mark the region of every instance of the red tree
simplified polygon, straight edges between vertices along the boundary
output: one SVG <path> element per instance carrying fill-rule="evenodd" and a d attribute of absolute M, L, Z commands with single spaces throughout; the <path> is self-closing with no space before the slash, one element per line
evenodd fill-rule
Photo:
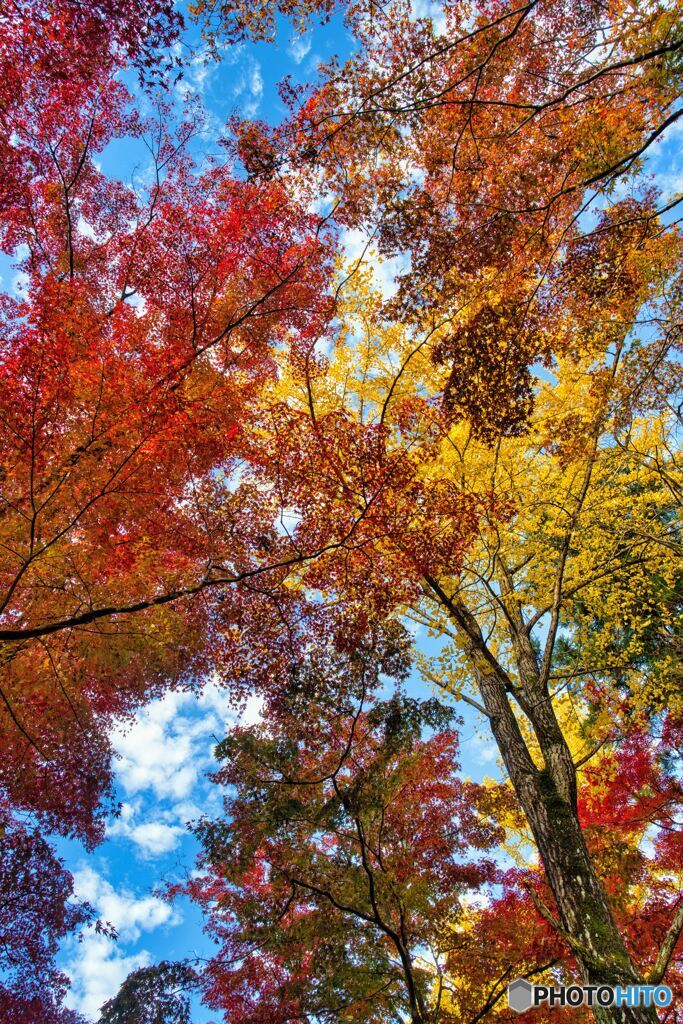
<path fill-rule="evenodd" d="M 479 813 L 480 787 L 460 779 L 452 711 L 434 701 L 417 702 L 398 692 L 379 700 L 380 672 L 403 673 L 400 633 L 375 629 L 356 637 L 353 648 L 315 651 L 290 668 L 288 682 L 261 727 L 235 730 L 216 750 L 222 765 L 215 778 L 225 789 L 225 818 L 196 825 L 203 849 L 199 876 L 171 892 L 188 892 L 205 910 L 208 931 L 219 944 L 219 952 L 202 971 L 206 1002 L 235 1024 L 319 1020 L 393 1021 L 405 1014 L 417 1024 L 452 1020 L 445 1007 L 448 984 L 444 969 L 452 929 L 462 914 L 461 899 L 496 879 L 495 865 L 483 855 L 500 836 L 495 825 L 486 824 Z"/>
<path fill-rule="evenodd" d="M 223 606 L 209 596 L 218 579 L 243 578 L 259 568 L 258 539 L 272 528 L 272 516 L 256 489 L 239 485 L 237 474 L 253 424 L 252 403 L 274 374 L 273 348 L 321 329 L 331 306 L 326 294 L 329 258 L 320 219 L 304 212 L 287 185 L 240 181 L 220 162 L 195 167 L 188 151 L 201 117 L 192 109 L 172 133 L 165 125 L 172 113 L 157 101 L 157 116 L 145 119 L 136 112 L 119 73 L 132 63 L 149 82 L 163 74 L 163 46 L 173 40 L 181 24 L 171 4 L 64 3 L 17 4 L 0 15 L 0 244 L 24 278 L 19 296 L 0 295 L 0 669 L 0 800 L 37 816 L 38 827 L 80 837 L 89 846 L 101 839 L 111 780 L 109 727 L 162 688 L 194 679 L 211 666 L 210 642 Z M 50 874 L 61 890 L 33 907 L 45 906 L 45 960 L 58 936 L 78 924 L 78 914 L 65 909 L 70 877 L 48 850 L 31 839 L 32 876 L 39 895 Z M 149 149 L 150 187 L 142 191 L 106 176 L 97 163 L 106 147 L 126 137 Z M 18 928 L 23 992 L 52 989 L 56 1007 L 63 991 L 62 977 L 44 971 L 33 934 Z M 33 834 L 15 831 L 5 840 L 17 853 Z M 3 875 L 2 906 L 12 907 L 11 872 Z M 207 599 L 191 605 L 177 598 L 204 590 Z M 135 620 L 117 613 L 139 611 Z"/>

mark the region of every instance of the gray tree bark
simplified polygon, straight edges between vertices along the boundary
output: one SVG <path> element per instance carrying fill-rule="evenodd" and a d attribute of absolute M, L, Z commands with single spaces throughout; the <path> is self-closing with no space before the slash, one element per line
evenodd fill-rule
<path fill-rule="evenodd" d="M 532 831 L 558 913 L 558 921 L 544 908 L 546 915 L 572 949 L 586 984 L 628 986 L 644 982 L 631 960 L 610 910 L 606 894 L 590 857 L 578 817 L 576 767 L 557 718 L 527 631 L 516 627 L 515 618 L 522 615 L 512 602 L 508 605 L 511 637 L 519 681 L 516 685 L 488 649 L 476 619 L 461 600 L 449 597 L 436 580 L 426 579 L 428 587 L 447 612 L 460 637 L 475 678 L 491 728 L 513 786 Z M 593 1008 L 598 1024 L 656 1024 L 658 1017 L 655 1007 L 614 1008 Z M 510 700 L 514 698 L 532 725 L 545 765 L 540 769 L 534 762 Z"/>

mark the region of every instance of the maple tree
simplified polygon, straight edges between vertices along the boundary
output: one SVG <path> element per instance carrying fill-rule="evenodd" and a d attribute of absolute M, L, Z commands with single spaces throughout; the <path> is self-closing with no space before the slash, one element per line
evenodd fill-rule
<path fill-rule="evenodd" d="M 234 179 L 226 166 L 194 167 L 187 151 L 198 125 L 192 111 L 173 135 L 164 126 L 165 112 L 145 121 L 130 106 L 128 94 L 115 76 L 118 45 L 114 38 L 92 54 L 83 38 L 85 65 L 67 78 L 32 36 L 27 52 L 19 15 L 3 22 L 5 54 L 30 76 L 26 95 L 17 73 L 2 80 L 7 92 L 2 241 L 27 279 L 21 296 L 2 296 L 3 362 L 0 396 L 3 491 L 2 540 L 3 784 L 16 802 L 48 813 L 50 823 L 95 839 L 93 817 L 108 783 L 107 722 L 201 663 L 198 612 L 169 607 L 180 597 L 251 571 L 249 530 L 259 532 L 258 495 L 234 487 L 230 477 L 241 456 L 238 434 L 249 427 L 245 412 L 273 368 L 269 350 L 288 333 L 305 333 L 324 312 L 325 248 L 316 231 L 320 224 L 298 209 L 282 185 L 258 186 Z M 127 134 L 150 148 L 153 183 L 148 193 L 127 187 L 97 169 L 97 157 L 111 141 Z M 133 629 L 113 615 L 149 609 L 142 626 Z M 57 21 L 53 43 L 71 56 Z M 241 541 L 232 542 L 241 516 L 247 525 Z M 302 275 L 315 253 L 315 268 Z"/>
<path fill-rule="evenodd" d="M 110 727 L 163 688 L 197 677 L 211 667 L 208 646 L 203 641 L 220 604 L 177 605 L 178 598 L 254 572 L 265 514 L 256 491 L 232 479 L 242 457 L 239 435 L 249 430 L 249 406 L 274 369 L 270 351 L 287 337 L 304 334 L 327 316 L 327 255 L 320 220 L 303 212 L 285 186 L 248 183 L 235 178 L 223 161 L 196 167 L 189 152 L 201 118 L 192 107 L 172 130 L 167 105 L 155 98 L 151 117 L 141 117 L 119 75 L 131 61 L 149 81 L 163 72 L 162 41 L 171 42 L 179 24 L 170 4 L 64 4 L 15 6 L 0 19 L 0 167 L 0 244 L 15 260 L 22 284 L 19 294 L 1 296 L 0 447 L 2 564 L 0 568 L 0 793 L 13 811 L 35 815 L 38 827 L 81 838 L 89 848 L 101 839 L 111 802 Z M 147 189 L 108 177 L 98 164 L 108 145 L 126 137 L 148 153 L 152 184 Z M 78 915 L 65 910 L 57 895 L 44 902 L 46 936 L 58 936 L 78 926 Z M 16 926 L 42 987 L 52 986 L 56 1007 L 64 992 L 61 975 L 44 973 L 32 936 Z M 49 864 L 68 901 L 68 873 L 45 852 L 26 863 L 39 893 Z M 3 875 L 3 905 L 13 906 L 10 873 Z M 135 628 L 116 613 L 140 612 Z M 19 850 L 22 832 L 10 834 Z"/>
<path fill-rule="evenodd" d="M 357 634 L 350 655 L 319 653 L 291 663 L 282 691 L 259 727 L 235 730 L 216 750 L 221 766 L 214 779 L 226 789 L 224 819 L 202 821 L 195 827 L 203 848 L 199 874 L 171 891 L 188 893 L 204 908 L 208 930 L 220 946 L 201 978 L 207 1004 L 230 1020 L 394 1020 L 403 1010 L 413 1021 L 477 1021 L 488 1015 L 516 1020 L 503 1001 L 508 981 L 520 976 L 548 982 L 581 980 L 576 954 L 546 908 L 552 895 L 532 852 L 534 840 L 509 784 L 474 785 L 458 778 L 457 735 L 451 724 L 453 711 L 438 703 L 409 700 L 399 693 L 373 701 L 371 688 L 383 666 L 377 643 L 363 651 Z M 683 799 L 677 768 L 681 728 L 668 723 L 658 739 L 636 731 L 620 746 L 602 747 L 579 772 L 579 814 L 590 855 L 608 891 L 611 906 L 631 955 L 654 980 L 668 970 L 667 981 L 678 994 L 683 978 L 672 953 L 670 907 L 677 902 L 680 849 L 673 832 Z M 574 750 L 581 751 L 584 740 L 568 700 L 564 701 L 563 725 Z M 503 870 L 476 853 L 500 845 L 518 864 Z M 503 892 L 475 904 L 463 899 L 463 884 L 482 896 L 485 881 Z M 411 938 L 400 970 L 396 962 L 394 933 Z M 384 961 L 374 946 L 381 936 L 394 960 Z M 544 1019 L 552 1011 L 540 1009 L 531 1016 Z"/>
<path fill-rule="evenodd" d="M 119 0 L 61 0 L 48 4 L 41 0 L 16 0 L 1 11 L 2 42 L 0 50 L 3 72 L 3 101 L 2 116 L 4 123 L 16 115 L 17 107 L 37 99 L 42 86 L 49 82 L 54 86 L 67 80 L 85 80 L 90 72 L 101 70 L 104 63 L 112 69 L 130 59 L 143 84 L 163 80 L 163 74 L 174 65 L 168 51 L 178 39 L 184 23 L 182 15 L 169 0 L 151 0 L 145 5 L 124 3 Z M 2 162 L 18 167 L 15 144 L 9 134 L 2 142 Z"/>
<path fill-rule="evenodd" d="M 201 974 L 206 1003 L 234 1022 L 309 1020 L 395 1021 L 406 1015 L 414 1022 L 445 1020 L 441 1008 L 446 989 L 443 972 L 449 923 L 460 914 L 462 897 L 496 879 L 495 865 L 483 855 L 497 839 L 497 826 L 485 823 L 477 812 L 478 786 L 460 780 L 452 710 L 433 700 L 418 702 L 397 690 L 385 698 L 377 693 L 380 670 L 393 667 L 399 678 L 406 672 L 393 630 L 385 637 L 375 630 L 348 650 L 317 651 L 291 667 L 285 692 L 262 726 L 234 730 L 216 749 L 221 766 L 215 777 L 226 790 L 224 819 L 200 821 L 194 828 L 204 847 L 200 873 L 182 888 L 206 910 L 207 926 L 220 948 Z"/>
<path fill-rule="evenodd" d="M 528 4 L 444 3 L 442 23 L 413 17 L 410 3 L 344 5 L 359 42 L 358 53 L 339 67 L 332 61 L 319 88 L 287 86 L 284 93 L 293 111 L 280 128 L 249 124 L 238 128 L 238 151 L 253 174 L 268 178 L 295 165 L 315 196 L 328 189 L 338 224 L 365 230 L 383 254 L 410 260 L 390 306 L 400 323 L 432 315 L 434 322 L 454 325 L 435 355 L 453 369 L 445 388 L 447 400 L 489 436 L 522 428 L 532 394 L 531 364 L 567 350 L 573 341 L 547 323 L 548 305 L 566 301 L 566 278 L 557 272 L 582 216 L 606 202 L 617 184 L 637 175 L 640 158 L 680 116 L 678 62 L 683 40 L 678 7 L 633 9 L 630 4 L 578 5 L 534 0 Z M 197 6 L 208 15 L 218 11 L 228 33 L 261 34 L 271 7 L 219 2 Z M 304 3 L 293 7 L 295 18 L 329 12 L 329 4 Z M 624 229 L 613 223 L 611 245 L 618 250 Z M 655 211 L 642 208 L 634 216 L 645 219 Z"/>
<path fill-rule="evenodd" d="M 61 1001 L 68 984 L 68 978 L 55 964 L 60 939 L 96 919 L 89 904 L 73 899 L 72 877 L 35 825 L 20 821 L 4 800 L 0 808 L 0 974 L 0 1012 L 6 1024 L 31 1024 L 39 1020 L 48 1024 L 83 1024 L 83 1017 L 62 1007 Z"/>
<path fill-rule="evenodd" d="M 474 704 L 488 719 L 541 855 L 560 918 L 545 910 L 589 977 L 639 977 L 623 945 L 597 865 L 586 845 L 577 803 L 577 772 L 602 746 L 621 743 L 641 722 L 656 724 L 668 707 L 680 717 L 680 671 L 669 649 L 654 650 L 653 636 L 675 636 L 680 618 L 680 561 L 678 556 L 675 494 L 681 478 L 668 410 L 643 419 L 633 398 L 633 358 L 624 360 L 609 323 L 605 339 L 600 321 L 594 328 L 594 350 L 556 364 L 553 378 L 537 383 L 534 415 L 525 434 L 486 445 L 466 420 L 446 426 L 436 455 L 433 437 L 440 415 L 428 401 L 417 407 L 413 396 L 427 392 L 435 372 L 428 353 L 421 351 L 408 370 L 400 349 L 410 357 L 422 343 L 382 322 L 382 300 L 361 294 L 349 301 L 349 316 L 364 325 L 360 343 L 350 323 L 348 347 L 338 344 L 327 375 L 297 381 L 292 374 L 282 385 L 290 426 L 286 448 L 292 463 L 307 420 L 306 445 L 329 466 L 329 423 L 339 418 L 339 381 L 343 381 L 344 414 L 384 422 L 387 447 L 421 446 L 425 460 L 418 469 L 421 487 L 435 498 L 435 506 L 409 500 L 385 532 L 382 559 L 353 552 L 363 566 L 365 587 L 373 587 L 449 642 L 435 665 L 424 666 L 428 679 Z M 479 529 L 454 563 L 438 544 L 428 544 L 429 560 L 412 538 L 448 537 L 450 505 L 436 499 L 455 483 L 479 510 Z M 637 349 L 642 378 L 672 355 L 669 340 L 658 338 Z M 296 481 L 292 504 L 304 511 L 321 503 L 310 491 L 325 479 L 320 465 L 314 464 L 306 486 Z M 582 729 L 576 744 L 558 710 L 567 695 Z M 666 294 L 651 296 L 650 322 L 669 324 Z M 681 924 L 675 900 L 668 907 L 674 945 Z M 334 576 L 317 562 L 310 576 L 338 585 Z M 384 571 L 392 556 L 397 582 L 389 593 Z M 354 586 L 348 555 L 344 567 L 344 589 Z M 367 461 L 356 469 L 357 479 L 371 482 Z M 391 410 L 386 401 L 395 403 L 395 434 L 390 433 Z M 578 870 L 587 872 L 581 887 L 573 881 Z M 431 329 L 425 333 L 435 347 L 440 340 Z M 402 405 L 412 400 L 412 415 L 407 418 Z M 306 489 L 308 504 L 297 498 Z M 586 892 L 586 875 L 594 892 Z"/>
<path fill-rule="evenodd" d="M 102 1006 L 98 1024 L 190 1024 L 190 1008 L 188 994 L 197 987 L 197 973 L 189 963 L 162 961 L 154 966 L 138 968 L 125 979 L 115 997 L 109 1000 Z"/>

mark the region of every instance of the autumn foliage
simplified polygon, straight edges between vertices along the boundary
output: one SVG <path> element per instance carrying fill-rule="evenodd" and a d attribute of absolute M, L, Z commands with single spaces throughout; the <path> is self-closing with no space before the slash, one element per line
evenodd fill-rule
<path fill-rule="evenodd" d="M 19 276 L 0 296 L 0 1015 L 12 1024 L 76 1024 L 55 959 L 60 939 L 95 920 L 91 908 L 72 899 L 72 878 L 50 846 L 50 833 L 98 844 L 112 803 L 111 728 L 170 687 L 226 686 L 237 704 L 257 693 L 265 708 L 260 725 L 235 729 L 215 748 L 225 815 L 196 822 L 201 871 L 166 894 L 189 893 L 202 909 L 218 951 L 207 965 L 164 963 L 135 972 L 103 1010 L 103 1021 L 188 1018 L 187 987 L 230 1023 L 411 1020 L 412 1024 L 510 1019 L 504 988 L 516 976 L 622 983 L 664 979 L 683 998 L 681 975 L 681 475 L 681 242 L 674 198 L 660 194 L 645 162 L 680 118 L 682 18 L 677 4 L 446 2 L 434 18 L 417 17 L 409 4 L 196 2 L 182 15 L 174 4 L 21 0 L 0 13 L 0 244 Z M 281 86 L 288 110 L 280 125 L 232 120 L 217 156 L 198 152 L 206 124 L 199 102 L 174 103 L 167 88 L 181 72 L 185 21 L 199 24 L 217 60 L 228 46 L 275 38 L 278 14 L 300 29 L 341 16 L 356 45 L 349 59 L 322 66 L 317 84 Z M 470 782 L 460 770 L 458 701 L 496 741 L 503 781 Z M 147 174 L 126 184 L 102 169 L 117 144 L 144 151 Z M 380 273 L 388 258 L 400 269 L 389 293 Z M 358 259 L 343 248 L 351 234 L 368 242 Z M 632 1010 L 629 1024 L 655 1021 L 655 1010 Z"/>

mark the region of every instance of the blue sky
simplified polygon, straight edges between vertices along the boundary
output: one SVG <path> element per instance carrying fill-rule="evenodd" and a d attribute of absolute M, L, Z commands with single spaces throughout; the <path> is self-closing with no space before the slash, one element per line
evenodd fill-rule
<path fill-rule="evenodd" d="M 235 716 L 225 695 L 209 681 L 201 695 L 171 692 L 139 713 L 132 725 L 115 731 L 117 790 L 122 807 L 120 816 L 109 823 L 106 841 L 91 855 L 75 842 L 60 841 L 58 849 L 75 876 L 77 892 L 120 932 L 116 942 L 89 930 L 80 943 L 66 942 L 60 961 L 73 980 L 69 1003 L 94 1021 L 102 1002 L 114 995 L 125 976 L 136 967 L 154 962 L 210 953 L 210 942 L 202 933 L 198 912 L 185 902 L 171 907 L 154 895 L 154 889 L 165 881 L 180 878 L 194 869 L 196 845 L 184 826 L 198 815 L 220 811 L 219 794 L 205 776 L 213 764 L 213 747 Z M 276 122 L 285 113 L 275 85 L 287 73 L 297 80 L 312 80 L 319 60 L 350 52 L 351 41 L 339 20 L 299 36 L 283 23 L 276 44 L 244 45 L 227 50 L 220 65 L 208 61 L 199 45 L 182 82 L 174 88 L 178 101 L 188 89 L 199 93 L 208 112 L 206 137 L 196 144 L 208 150 L 229 115 L 235 112 Z M 465 707 L 462 735 L 463 772 L 476 779 L 499 773 L 496 748 L 471 710 Z M 683 187 L 683 161 L 679 131 L 670 134 L 651 159 L 651 168 L 668 195 Z M 119 142 L 103 153 L 102 168 L 113 176 L 128 181 L 134 173 L 145 173 L 141 149 Z M 0 261 L 3 288 L 14 291 L 22 284 L 9 260 Z M 345 240 L 350 254 L 359 253 L 363 239 L 351 232 Z M 243 713 L 247 722 L 258 715 L 258 704 L 252 700 Z M 193 1019 L 199 1024 L 212 1018 L 198 1007 Z M 385 285 L 390 286 L 391 263 L 381 268 Z M 426 694 L 427 687 L 414 680 L 410 690 Z M 187 39 L 197 47 L 196 32 Z"/>

